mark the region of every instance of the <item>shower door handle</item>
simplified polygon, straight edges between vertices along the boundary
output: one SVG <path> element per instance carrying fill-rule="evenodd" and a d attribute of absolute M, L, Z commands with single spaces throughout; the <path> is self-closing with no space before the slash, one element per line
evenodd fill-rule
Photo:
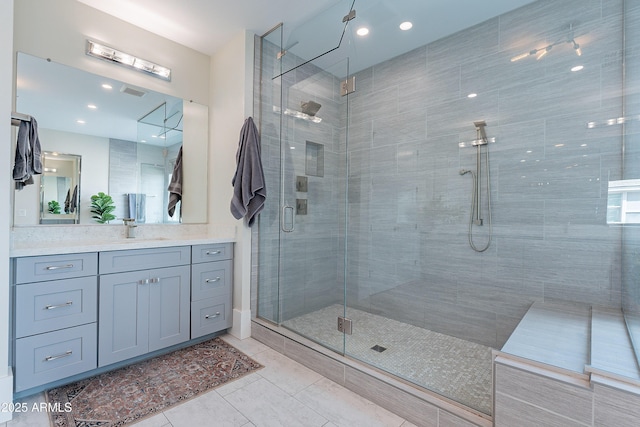
<path fill-rule="evenodd" d="M 293 232 L 295 228 L 295 222 L 294 207 L 286 205 L 282 209 L 282 214 L 281 227 L 282 231 L 287 232 Z M 290 220 L 287 220 L 287 213 L 289 213 Z"/>

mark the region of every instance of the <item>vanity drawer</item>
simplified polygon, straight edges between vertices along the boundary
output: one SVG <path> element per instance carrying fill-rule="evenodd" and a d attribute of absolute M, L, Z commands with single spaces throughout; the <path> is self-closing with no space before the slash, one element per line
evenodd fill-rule
<path fill-rule="evenodd" d="M 233 258 L 233 243 L 224 243 L 220 244 L 200 245 L 192 245 L 192 263 L 198 263 L 231 259 Z"/>
<path fill-rule="evenodd" d="M 225 295 L 220 297 L 192 302 L 191 307 L 191 337 L 192 339 L 216 332 L 230 327 L 232 323 L 231 314 L 231 299 L 229 295 Z"/>
<path fill-rule="evenodd" d="M 171 247 L 123 250 L 100 252 L 99 261 L 99 270 L 100 274 L 104 274 L 124 272 L 183 265 L 187 265 L 190 263 L 191 251 L 189 246 L 174 246 Z"/>
<path fill-rule="evenodd" d="M 19 339 L 16 340 L 15 387 L 16 392 L 21 391 L 93 369 L 97 368 L 97 340 L 96 323 L 80 326 Z"/>
<path fill-rule="evenodd" d="M 196 264 L 191 265 L 191 300 L 195 301 L 203 299 L 216 297 L 230 293 L 232 288 L 233 260 L 222 261 Z"/>
<path fill-rule="evenodd" d="M 16 337 L 19 338 L 97 321 L 97 276 L 72 279 L 17 285 L 15 289 L 16 301 Z"/>
<path fill-rule="evenodd" d="M 27 283 L 96 275 L 97 273 L 97 264 L 98 258 L 97 253 L 80 253 L 78 254 L 50 255 L 45 256 L 27 257 L 16 258 L 15 263 L 16 283 Z"/>

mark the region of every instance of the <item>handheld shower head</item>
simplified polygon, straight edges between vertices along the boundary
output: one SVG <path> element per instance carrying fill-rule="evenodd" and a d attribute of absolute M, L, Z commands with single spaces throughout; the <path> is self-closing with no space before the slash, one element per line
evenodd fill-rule
<path fill-rule="evenodd" d="M 471 172 L 470 170 L 466 169 L 461 169 L 459 172 L 460 175 L 464 175 Z"/>

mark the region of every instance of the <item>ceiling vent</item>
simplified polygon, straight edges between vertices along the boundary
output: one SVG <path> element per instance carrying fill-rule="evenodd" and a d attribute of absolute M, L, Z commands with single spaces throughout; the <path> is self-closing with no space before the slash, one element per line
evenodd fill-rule
<path fill-rule="evenodd" d="M 132 86 L 123 85 L 120 90 L 120 92 L 134 96 L 139 97 L 143 97 L 148 92 L 143 91 L 143 90 L 131 87 Z"/>

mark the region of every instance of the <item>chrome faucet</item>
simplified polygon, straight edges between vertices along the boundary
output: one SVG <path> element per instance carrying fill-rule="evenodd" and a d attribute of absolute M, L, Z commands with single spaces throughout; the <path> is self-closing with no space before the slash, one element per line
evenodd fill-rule
<path fill-rule="evenodd" d="M 126 226 L 127 230 L 127 238 L 135 238 L 135 230 L 137 226 L 135 223 L 135 218 L 123 218 L 124 225 Z"/>

